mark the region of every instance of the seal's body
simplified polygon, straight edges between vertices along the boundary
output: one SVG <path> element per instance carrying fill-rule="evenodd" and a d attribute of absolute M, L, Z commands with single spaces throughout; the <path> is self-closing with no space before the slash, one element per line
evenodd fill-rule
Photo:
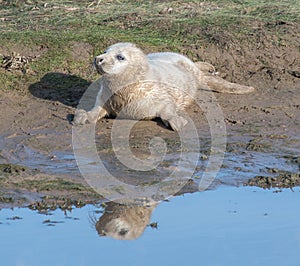
<path fill-rule="evenodd" d="M 87 122 L 95 122 L 99 119 L 107 115 L 140 120 L 160 117 L 165 124 L 170 126 L 174 130 L 180 130 L 188 121 L 178 114 L 191 104 L 199 89 L 206 88 L 209 83 L 214 91 L 234 93 L 246 93 L 255 90 L 251 87 L 243 86 L 228 82 L 213 74 L 214 68 L 209 64 L 202 62 L 195 63 L 183 55 L 175 53 L 155 53 L 146 55 L 138 48 L 134 44 L 128 43 L 118 43 L 109 47 L 104 54 L 97 56 L 94 63 L 97 70 L 102 76 L 99 82 L 99 91 L 94 108 L 87 112 L 83 110 L 78 110 L 75 115 L 74 124 L 83 124 Z"/>

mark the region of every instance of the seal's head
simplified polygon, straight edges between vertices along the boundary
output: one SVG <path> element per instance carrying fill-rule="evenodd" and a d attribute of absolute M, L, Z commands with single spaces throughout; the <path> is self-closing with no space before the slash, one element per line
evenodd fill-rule
<path fill-rule="evenodd" d="M 137 239 L 144 231 L 147 225 L 149 224 L 152 212 L 156 206 L 156 204 L 149 206 L 131 205 L 133 206 L 124 205 L 113 202 L 109 202 L 106 207 L 104 213 L 96 223 L 95 221 L 95 226 L 99 236 L 106 236 L 121 240 L 130 240 Z"/>
<path fill-rule="evenodd" d="M 111 46 L 102 54 L 96 57 L 95 58 L 94 63 L 95 67 L 99 74 L 114 75 L 136 75 L 140 73 L 145 73 L 148 67 L 148 62 L 146 57 L 144 53 L 132 43 L 118 43 Z"/>

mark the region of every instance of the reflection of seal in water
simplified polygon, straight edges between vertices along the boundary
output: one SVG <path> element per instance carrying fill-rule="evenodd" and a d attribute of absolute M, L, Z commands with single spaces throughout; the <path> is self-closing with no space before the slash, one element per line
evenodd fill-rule
<path fill-rule="evenodd" d="M 100 236 L 108 236 L 116 239 L 123 240 L 130 240 L 138 238 L 144 231 L 146 227 L 149 223 L 152 212 L 156 205 L 149 206 L 129 205 L 124 205 L 112 202 L 110 202 L 105 209 L 104 214 L 100 218 L 95 224 L 96 229 Z"/>
<path fill-rule="evenodd" d="M 213 66 L 203 62 L 194 63 L 184 56 L 176 53 L 155 53 L 146 55 L 138 48 L 134 44 L 128 43 L 118 43 L 109 47 L 105 53 L 95 58 L 95 66 L 97 70 L 102 76 L 99 90 L 94 108 L 88 112 L 81 109 L 77 110 L 74 119 L 74 124 L 83 124 L 87 122 L 94 122 L 107 115 L 140 120 L 141 119 L 151 119 L 159 116 L 165 124 L 170 126 L 173 130 L 179 130 L 188 122 L 178 113 L 190 104 L 196 95 L 198 89 L 204 89 L 208 87 L 217 92 L 238 93 L 238 94 L 252 92 L 254 88 L 231 83 L 215 75 Z"/>

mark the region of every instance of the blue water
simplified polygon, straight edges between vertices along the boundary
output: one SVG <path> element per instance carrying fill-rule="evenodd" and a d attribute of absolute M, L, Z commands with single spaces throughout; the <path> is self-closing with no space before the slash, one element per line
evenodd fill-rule
<path fill-rule="evenodd" d="M 160 265 L 164 266 L 185 265 L 252 265 L 268 265 L 272 266 L 293 265 L 300 265 L 300 215 L 299 211 L 300 195 L 300 188 L 295 188 L 293 192 L 287 189 L 279 193 L 273 191 L 244 187 L 239 188 L 231 187 L 222 187 L 214 190 L 174 197 L 168 202 L 161 202 L 153 212 L 151 222 L 158 222 L 158 229 L 147 227 L 142 236 L 136 240 L 116 240 L 111 238 L 98 236 L 90 217 L 98 217 L 102 214 L 96 211 L 102 209 L 91 205 L 65 213 L 60 210 L 55 211 L 48 215 L 40 214 L 25 208 L 6 209 L 0 210 L 0 265 L 11 266 L 32 266 L 123 265 Z"/>

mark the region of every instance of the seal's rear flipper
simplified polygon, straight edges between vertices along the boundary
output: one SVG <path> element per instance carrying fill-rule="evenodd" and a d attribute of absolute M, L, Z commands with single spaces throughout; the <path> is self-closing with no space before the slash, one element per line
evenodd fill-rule
<path fill-rule="evenodd" d="M 254 88 L 250 86 L 246 86 L 234 83 L 229 82 L 216 75 L 204 75 L 203 80 L 212 91 L 222 93 L 242 94 L 250 93 L 254 91 L 256 90 Z"/>
<path fill-rule="evenodd" d="M 206 62 L 198 61 L 200 62 L 195 62 L 195 64 L 199 70 L 205 73 L 211 73 L 211 74 L 215 73 L 215 67 L 212 65 Z"/>
<path fill-rule="evenodd" d="M 254 91 L 255 90 L 253 87 L 241 85 L 234 83 L 229 82 L 225 80 L 218 76 L 213 65 L 210 64 L 205 62 L 195 62 L 195 64 L 200 71 L 204 74 L 201 78 L 202 80 L 212 91 L 222 93 L 243 94 L 250 93 Z"/>

